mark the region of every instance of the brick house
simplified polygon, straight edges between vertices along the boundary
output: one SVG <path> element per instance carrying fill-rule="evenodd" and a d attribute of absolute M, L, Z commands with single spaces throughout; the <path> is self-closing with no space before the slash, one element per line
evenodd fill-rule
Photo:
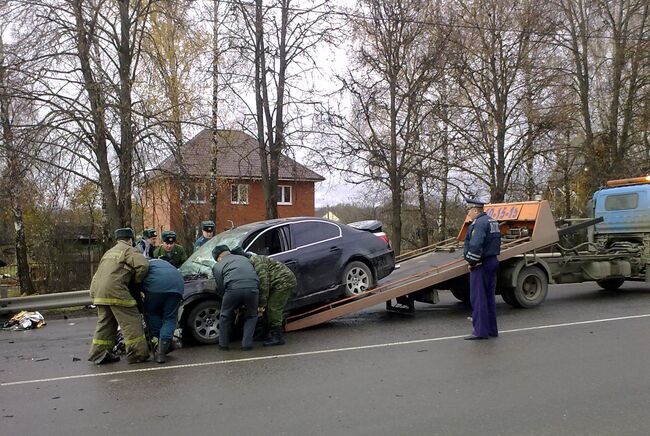
<path fill-rule="evenodd" d="M 265 208 L 257 141 L 245 132 L 234 130 L 218 130 L 218 175 L 216 233 L 231 227 L 265 219 Z M 193 241 L 182 241 L 182 217 L 180 208 L 179 167 L 177 160 L 170 156 L 151 172 L 148 181 L 143 187 L 144 226 L 154 228 L 159 231 L 171 229 L 179 233 L 179 241 L 189 247 Z M 209 218 L 210 196 L 208 191 L 211 159 L 212 133 L 210 129 L 204 129 L 184 145 L 181 152 L 181 158 L 187 173 L 182 183 L 189 183 L 188 216 L 194 231 L 198 233 L 200 222 Z M 283 154 L 280 161 L 278 199 L 278 213 L 279 217 L 302 216 L 315 216 L 314 198 L 315 182 L 324 181 L 323 177 Z"/>

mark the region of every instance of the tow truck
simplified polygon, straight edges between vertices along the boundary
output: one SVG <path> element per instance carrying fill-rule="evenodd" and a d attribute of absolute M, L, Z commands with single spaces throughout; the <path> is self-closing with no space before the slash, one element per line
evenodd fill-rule
<path fill-rule="evenodd" d="M 548 294 L 548 284 L 575 283 L 594 281 L 605 290 L 617 290 L 626 280 L 650 282 L 650 176 L 609 181 L 606 186 L 595 192 L 591 200 L 591 218 L 558 229 L 547 200 L 491 204 L 485 206 L 486 213 L 499 221 L 502 234 L 500 265 L 495 292 L 509 305 L 520 308 L 532 308 L 542 304 Z M 470 221 L 466 218 L 458 236 L 401 256 L 401 267 L 376 287 L 352 297 L 341 299 L 307 311 L 293 314 L 287 318 L 286 331 L 299 330 L 368 308 L 385 301 L 387 310 L 413 313 L 416 301 L 434 304 L 438 301 L 437 290 L 449 290 L 458 300 L 469 302 L 469 268 L 462 256 L 464 238 Z M 568 248 L 560 244 L 560 238 L 584 229 L 588 229 L 588 241 Z"/>

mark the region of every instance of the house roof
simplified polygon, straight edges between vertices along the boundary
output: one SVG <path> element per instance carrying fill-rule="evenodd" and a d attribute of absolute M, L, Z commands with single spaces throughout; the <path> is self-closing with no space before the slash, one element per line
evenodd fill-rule
<path fill-rule="evenodd" d="M 254 138 L 242 131 L 236 130 L 218 130 L 218 138 L 217 173 L 219 177 L 261 179 L 261 164 L 257 142 Z M 187 142 L 181 149 L 181 156 L 185 169 L 190 177 L 205 177 L 210 175 L 212 135 L 212 130 L 206 128 Z M 279 170 L 279 180 L 323 181 L 324 177 L 283 154 L 280 159 Z M 179 173 L 179 165 L 172 154 L 153 170 L 153 177 L 175 174 Z"/>

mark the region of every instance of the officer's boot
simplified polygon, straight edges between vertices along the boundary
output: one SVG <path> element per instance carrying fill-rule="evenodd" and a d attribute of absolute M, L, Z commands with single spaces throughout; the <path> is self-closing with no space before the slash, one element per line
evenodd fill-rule
<path fill-rule="evenodd" d="M 272 346 L 281 345 L 285 344 L 282 331 L 281 328 L 274 328 L 270 331 L 269 335 L 269 339 L 264 342 L 263 345 L 266 346 Z"/>
<path fill-rule="evenodd" d="M 166 359 L 166 355 L 169 351 L 171 343 L 172 342 L 168 339 L 161 339 L 156 350 L 154 358 L 157 363 L 165 363 Z"/>

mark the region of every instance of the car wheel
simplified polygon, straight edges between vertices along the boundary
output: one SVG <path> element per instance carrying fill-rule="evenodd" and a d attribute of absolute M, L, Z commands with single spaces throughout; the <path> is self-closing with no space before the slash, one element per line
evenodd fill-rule
<path fill-rule="evenodd" d="M 354 261 L 346 265 L 343 275 L 344 292 L 346 296 L 355 296 L 373 287 L 373 277 L 370 268 L 362 262 Z"/>
<path fill-rule="evenodd" d="M 187 319 L 187 327 L 195 341 L 202 344 L 217 344 L 219 336 L 219 325 L 220 303 L 215 300 L 206 300 L 196 305 L 190 312 Z"/>

